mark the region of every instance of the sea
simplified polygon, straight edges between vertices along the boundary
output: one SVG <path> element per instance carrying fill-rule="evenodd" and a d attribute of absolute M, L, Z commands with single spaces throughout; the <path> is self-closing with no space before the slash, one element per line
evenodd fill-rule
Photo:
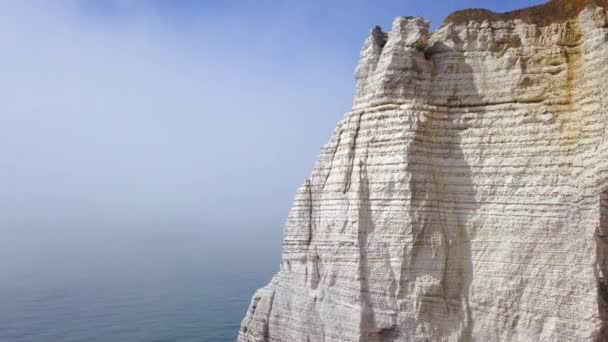
<path fill-rule="evenodd" d="M 266 237 L 245 228 L 163 227 L 112 228 L 105 230 L 101 227 L 88 228 L 84 226 L 78 229 L 54 229 L 27 228 L 1 231 L 0 246 L 0 342 L 124 342 L 232 342 L 236 340 L 240 323 L 245 314 L 254 291 L 267 283 L 278 268 L 280 253 L 280 233 L 276 230 Z"/>

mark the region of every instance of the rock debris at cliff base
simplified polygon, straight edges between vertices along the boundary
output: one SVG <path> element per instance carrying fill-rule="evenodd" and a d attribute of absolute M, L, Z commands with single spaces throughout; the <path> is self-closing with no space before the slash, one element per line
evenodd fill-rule
<path fill-rule="evenodd" d="M 240 328 L 239 342 L 541 341 L 608 341 L 608 276 L 608 16 L 601 1 L 574 1 L 568 17 L 559 14 L 555 20 L 536 20 L 536 14 L 499 16 L 454 14 L 437 32 L 429 33 L 429 23 L 421 18 L 398 17 L 388 34 L 376 26 L 365 42 L 356 71 L 357 87 L 353 108 L 338 125 L 328 144 L 324 146 L 311 178 L 298 190 L 285 227 L 281 268 L 268 285 L 256 292 Z"/>

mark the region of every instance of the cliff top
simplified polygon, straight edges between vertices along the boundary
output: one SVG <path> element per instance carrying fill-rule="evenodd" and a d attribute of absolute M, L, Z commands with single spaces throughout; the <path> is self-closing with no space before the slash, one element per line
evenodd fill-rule
<path fill-rule="evenodd" d="M 544 4 L 518 10 L 502 13 L 498 13 L 483 9 L 470 9 L 457 11 L 449 15 L 444 21 L 442 26 L 450 23 L 461 24 L 472 21 L 477 22 L 482 22 L 486 20 L 493 22 L 498 21 L 506 21 L 519 19 L 527 23 L 534 24 L 541 26 L 547 26 L 553 23 L 562 22 L 575 17 L 586 7 L 594 4 L 608 9 L 608 0 L 552 0 Z"/>

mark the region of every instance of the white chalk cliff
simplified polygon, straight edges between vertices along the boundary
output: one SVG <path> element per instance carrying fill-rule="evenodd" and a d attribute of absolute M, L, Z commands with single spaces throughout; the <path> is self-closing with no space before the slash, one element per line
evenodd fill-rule
<path fill-rule="evenodd" d="M 353 110 L 345 115 L 322 152 L 311 176 L 298 191 L 285 227 L 281 269 L 267 286 L 256 292 L 239 332 L 239 342 L 520 341 L 608 341 L 608 327 L 608 83 L 608 1 L 555 0 L 546 5 L 501 15 L 480 10 L 455 13 L 435 32 L 429 33 L 429 23 L 418 17 L 397 17 L 389 33 L 375 27 L 365 42 L 356 71 L 357 87 Z"/>

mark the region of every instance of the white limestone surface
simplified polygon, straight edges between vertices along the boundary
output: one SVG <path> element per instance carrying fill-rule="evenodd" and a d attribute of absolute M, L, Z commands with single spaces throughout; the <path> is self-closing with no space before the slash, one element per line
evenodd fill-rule
<path fill-rule="evenodd" d="M 356 72 L 357 88 L 352 112 L 347 113 L 322 151 L 310 179 L 298 190 L 285 227 L 282 259 L 279 271 L 267 286 L 256 292 L 240 328 L 239 342 L 539 341 L 603 341 L 607 315 L 604 300 L 608 292 L 603 282 L 608 266 L 608 18 L 603 8 L 591 6 L 569 21 L 539 27 L 519 20 L 445 25 L 430 35 L 428 23 L 420 18 L 398 17 L 388 34 L 375 27 L 364 45 Z"/>

